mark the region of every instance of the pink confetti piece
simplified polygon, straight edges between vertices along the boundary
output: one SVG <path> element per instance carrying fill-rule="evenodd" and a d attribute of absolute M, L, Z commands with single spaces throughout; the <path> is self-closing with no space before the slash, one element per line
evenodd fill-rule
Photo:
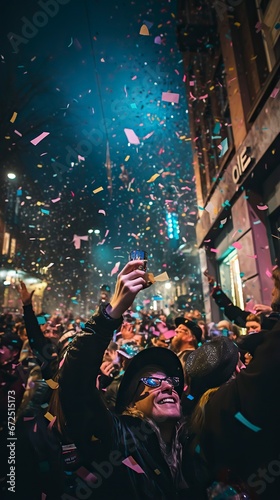
<path fill-rule="evenodd" d="M 101 209 L 97 211 L 99 212 L 97 213 L 100 213 L 104 215 L 105 217 L 106 215 L 106 214 L 105 210 Z"/>
<path fill-rule="evenodd" d="M 56 203 L 62 199 L 60 197 L 58 198 L 50 200 L 54 203 Z"/>
<path fill-rule="evenodd" d="M 105 243 L 106 239 L 104 238 L 102 241 L 97 243 L 97 246 L 102 245 Z"/>
<path fill-rule="evenodd" d="M 161 44 L 161 38 L 162 37 L 158 36 L 156 38 L 155 36 L 154 43 L 157 44 Z"/>
<path fill-rule="evenodd" d="M 242 244 L 239 242 L 235 242 L 231 244 L 231 246 L 237 249 L 242 249 Z"/>
<path fill-rule="evenodd" d="M 140 143 L 139 139 L 135 133 L 132 129 L 129 129 L 125 128 L 124 131 L 128 140 L 128 141 L 130 144 L 139 145 Z"/>
<path fill-rule="evenodd" d="M 50 431 L 51 430 L 55 422 L 57 417 L 55 415 L 52 420 L 50 422 L 47 427 Z"/>
<path fill-rule="evenodd" d="M 260 210 L 264 210 L 268 209 L 268 206 L 266 205 L 257 205 L 257 208 Z"/>
<path fill-rule="evenodd" d="M 126 84 L 124 87 L 124 91 L 127 98 L 128 96 L 127 89 L 126 88 Z"/>
<path fill-rule="evenodd" d="M 132 456 L 130 456 L 128 457 L 122 461 L 122 463 L 133 470 L 137 473 L 143 473 L 145 474 L 144 470 L 140 467 L 140 466 L 135 460 Z"/>
<path fill-rule="evenodd" d="M 187 82 L 186 81 L 187 78 L 185 74 L 183 77 L 183 82 Z"/>
<path fill-rule="evenodd" d="M 172 337 L 176 336 L 176 332 L 173 330 L 168 330 L 168 331 L 164 333 L 164 337 L 167 339 L 174 338 Z"/>
<path fill-rule="evenodd" d="M 135 76 L 134 76 L 130 79 L 135 80 L 137 79 L 137 78 L 136 74 Z"/>
<path fill-rule="evenodd" d="M 276 87 L 277 88 L 273 89 L 272 94 L 271 92 L 270 97 L 275 98 L 276 98 L 278 94 L 280 89 Z"/>
<path fill-rule="evenodd" d="M 37 432 L 37 423 L 36 421 L 33 428 L 33 432 Z"/>
<path fill-rule="evenodd" d="M 93 481 L 94 482 L 98 482 L 98 480 L 97 476 L 96 476 L 85 468 L 86 467 L 81 466 L 76 472 L 77 475 L 87 482 Z"/>
<path fill-rule="evenodd" d="M 114 273 L 115 274 L 118 272 L 120 264 L 120 262 L 117 262 L 111 271 L 111 277 Z"/>
<path fill-rule="evenodd" d="M 154 133 L 154 131 L 153 131 L 149 133 L 144 137 L 143 136 L 143 140 L 145 140 L 151 137 Z"/>
<path fill-rule="evenodd" d="M 266 268 L 266 273 L 265 274 L 270 278 L 272 278 L 272 273 L 267 269 Z"/>
<path fill-rule="evenodd" d="M 14 129 L 14 133 L 21 137 L 22 137 L 22 135 L 19 131 L 15 130 Z"/>
<path fill-rule="evenodd" d="M 219 253 L 219 250 L 212 248 L 209 250 L 214 253 Z"/>
<path fill-rule="evenodd" d="M 85 157 L 82 156 L 78 154 L 78 161 L 80 162 L 81 161 L 85 161 Z"/>
<path fill-rule="evenodd" d="M 35 417 L 34 416 L 32 417 L 24 417 L 23 420 L 26 421 L 34 420 Z"/>
<path fill-rule="evenodd" d="M 60 362 L 59 365 L 59 370 L 63 365 L 65 360 L 65 356 Z"/>
<path fill-rule="evenodd" d="M 167 102 L 175 103 L 178 104 L 179 102 L 180 94 L 176 93 L 166 92 L 162 92 L 162 96 L 161 100 Z"/>
<path fill-rule="evenodd" d="M 200 101 L 201 100 L 208 98 L 208 94 L 206 94 L 204 95 L 199 97 Z"/>
<path fill-rule="evenodd" d="M 195 81 L 190 81 L 189 84 L 190 86 L 194 86 L 195 85 Z"/>
<path fill-rule="evenodd" d="M 108 236 L 110 230 L 108 228 L 105 233 L 104 239 L 105 238 Z"/>
<path fill-rule="evenodd" d="M 75 234 L 74 234 L 72 242 L 74 243 L 75 250 L 76 249 L 80 249 L 81 245 L 81 240 L 86 241 L 88 241 L 88 235 L 83 236 L 79 236 Z"/>
<path fill-rule="evenodd" d="M 32 140 L 30 142 L 35 146 L 43 140 L 43 139 L 49 135 L 49 132 L 44 132 L 42 133 L 38 136 Z"/>

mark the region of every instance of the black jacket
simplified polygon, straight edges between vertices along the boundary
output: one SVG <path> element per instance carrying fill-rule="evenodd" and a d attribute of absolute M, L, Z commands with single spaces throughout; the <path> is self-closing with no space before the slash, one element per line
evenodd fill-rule
<path fill-rule="evenodd" d="M 254 358 L 246 369 L 242 370 L 234 379 L 220 387 L 210 398 L 205 407 L 205 423 L 200 441 L 201 449 L 206 457 L 214 479 L 222 477 L 226 469 L 230 469 L 234 478 L 245 483 L 249 489 L 253 498 L 259 498 L 273 500 L 279 500 L 280 484 L 280 407 L 279 403 L 280 369 L 280 321 L 273 330 L 263 333 L 261 344 L 256 348 Z M 240 415 L 247 420 L 242 423 L 239 419 Z"/>
<path fill-rule="evenodd" d="M 87 465 L 86 469 L 94 474 L 95 478 L 89 475 L 84 480 L 84 485 L 92 492 L 92 496 L 86 498 L 109 498 L 113 494 L 115 498 L 130 499 L 161 499 L 190 498 L 186 491 L 186 485 L 181 484 L 176 488 L 169 467 L 162 454 L 157 436 L 147 421 L 127 415 L 118 416 L 114 415 L 106 408 L 96 387 L 96 379 L 104 352 L 111 339 L 114 330 L 120 326 L 122 320 L 108 320 L 101 312 L 96 315 L 86 324 L 84 332 L 77 335 L 70 345 L 61 370 L 59 382 L 60 398 L 70 434 L 81 452 Z"/>
<path fill-rule="evenodd" d="M 238 307 L 234 305 L 230 299 L 223 291 L 219 286 L 212 289 L 212 296 L 218 306 L 224 313 L 227 318 L 232 322 L 239 326 L 244 328 L 246 325 L 246 318 L 250 313 L 249 311 L 245 311 Z M 263 329 L 268 330 L 274 327 L 276 323 L 280 318 L 280 314 L 273 312 L 268 315 L 261 315 L 261 324 Z"/>

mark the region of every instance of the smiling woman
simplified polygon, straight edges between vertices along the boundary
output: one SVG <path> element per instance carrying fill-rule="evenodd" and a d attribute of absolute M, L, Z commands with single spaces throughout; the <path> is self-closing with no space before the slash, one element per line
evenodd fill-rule
<path fill-rule="evenodd" d="M 144 349 L 134 356 L 124 374 L 119 390 L 116 403 L 116 414 L 111 413 L 102 403 L 99 392 L 93 389 L 92 382 L 96 377 L 109 339 L 122 320 L 119 316 L 130 304 L 122 299 L 122 292 L 135 296 L 135 291 L 145 287 L 144 272 L 138 267 L 143 265 L 143 261 L 130 261 L 120 273 L 114 295 L 104 315 L 101 309 L 85 326 L 85 332 L 74 339 L 62 366 L 60 376 L 60 398 L 68 429 L 71 436 L 87 461 L 93 465 L 93 474 L 98 476 L 98 486 L 94 490 L 94 498 L 106 498 L 116 487 L 118 498 L 148 499 L 159 498 L 166 500 L 176 497 L 185 499 L 187 486 L 182 473 L 182 454 L 185 441 L 181 433 L 181 397 L 184 383 L 183 370 L 179 359 L 172 351 L 161 347 Z M 92 435 L 102 443 L 102 462 L 92 462 L 92 456 L 97 461 L 96 448 L 92 439 Z M 113 468 L 112 453 L 118 454 L 118 462 Z M 108 473 L 105 482 L 100 475 L 106 466 Z"/>

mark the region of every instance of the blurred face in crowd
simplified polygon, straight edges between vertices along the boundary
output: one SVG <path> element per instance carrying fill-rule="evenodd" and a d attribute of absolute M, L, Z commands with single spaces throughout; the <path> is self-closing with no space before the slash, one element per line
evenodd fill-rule
<path fill-rule="evenodd" d="M 175 351 L 180 352 L 183 348 L 184 344 L 190 343 L 194 341 L 196 339 L 195 338 L 190 329 L 185 326 L 185 325 L 181 324 L 175 329 L 176 335 L 172 340 L 171 347 L 175 349 Z"/>
<path fill-rule="evenodd" d="M 121 329 L 120 331 L 123 339 L 126 340 L 131 340 L 134 336 L 134 325 L 130 323 L 126 322 L 124 322 L 121 327 Z"/>
<path fill-rule="evenodd" d="M 261 329 L 261 325 L 257 321 L 251 320 L 253 321 L 246 321 L 246 326 L 247 334 L 249 334 L 255 332 L 259 332 Z"/>
<path fill-rule="evenodd" d="M 184 318 L 185 318 L 192 321 L 193 319 L 193 311 L 188 311 L 184 313 Z"/>
<path fill-rule="evenodd" d="M 22 341 L 23 342 L 28 339 L 26 329 L 25 327 L 19 327 L 18 332 L 18 334 L 20 338 Z"/>
<path fill-rule="evenodd" d="M 271 306 L 274 311 L 279 311 L 280 309 L 280 292 L 279 288 L 275 286 L 275 283 L 274 286 L 272 290 L 272 299 Z"/>
<path fill-rule="evenodd" d="M 202 315 L 201 315 L 200 311 L 198 311 L 197 309 L 192 312 L 192 317 L 197 320 L 201 320 L 202 319 Z"/>
<path fill-rule="evenodd" d="M 134 408 L 142 412 L 146 418 L 149 418 L 156 422 L 159 422 L 172 420 L 176 422 L 181 416 L 181 411 L 180 398 L 170 380 L 162 380 L 160 387 L 149 387 L 139 380 L 139 387 L 134 398 Z M 155 378 L 163 379 L 167 377 L 166 373 L 160 370 L 156 371 L 148 371 L 144 376 L 150 379 Z"/>
<path fill-rule="evenodd" d="M 133 339 L 133 340 L 137 345 L 141 346 L 142 344 L 142 339 L 143 339 L 141 334 L 134 334 Z"/>

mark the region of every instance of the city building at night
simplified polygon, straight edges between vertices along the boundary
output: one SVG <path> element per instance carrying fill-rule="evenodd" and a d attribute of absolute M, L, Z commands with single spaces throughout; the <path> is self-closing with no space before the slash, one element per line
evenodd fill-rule
<path fill-rule="evenodd" d="M 279 21 L 280 5 L 277 0 L 266 1 L 254 0 L 201 2 L 180 0 L 178 4 L 178 42 L 184 61 L 186 90 L 189 106 L 189 115 L 197 195 L 198 217 L 196 225 L 197 244 L 200 251 L 201 271 L 208 269 L 235 303 L 242 308 L 253 309 L 254 303 L 271 304 L 271 270 L 280 260 L 280 114 L 279 97 L 280 29 Z M 221 314 L 210 297 L 207 281 L 204 277 L 204 296 L 206 317 L 215 321 L 219 319 Z"/>

